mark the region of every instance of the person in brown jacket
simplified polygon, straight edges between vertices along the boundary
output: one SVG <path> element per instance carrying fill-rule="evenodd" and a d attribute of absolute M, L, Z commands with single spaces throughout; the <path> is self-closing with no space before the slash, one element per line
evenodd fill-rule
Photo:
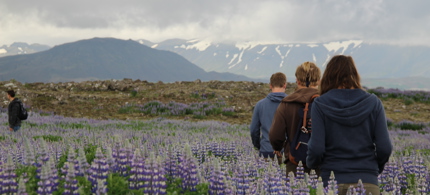
<path fill-rule="evenodd" d="M 288 158 L 290 149 L 289 144 L 293 139 L 297 130 L 299 121 L 298 110 L 303 107 L 304 104 L 310 100 L 312 96 L 319 93 L 318 88 L 319 80 L 320 82 L 321 72 L 314 62 L 305 62 L 298 66 L 295 73 L 297 86 L 296 91 L 283 99 L 279 105 L 274 116 L 269 134 L 269 138 L 275 154 L 280 158 L 282 157 L 281 150 L 284 149 L 285 161 L 287 174 L 292 171 L 296 174 L 297 165 L 289 161 Z M 305 172 L 309 173 L 311 170 L 304 166 Z"/>

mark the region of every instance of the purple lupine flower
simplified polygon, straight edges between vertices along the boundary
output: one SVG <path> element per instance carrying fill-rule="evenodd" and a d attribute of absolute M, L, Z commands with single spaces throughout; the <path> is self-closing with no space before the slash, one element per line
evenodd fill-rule
<path fill-rule="evenodd" d="M 335 180 L 335 176 L 333 171 L 332 170 L 330 177 L 329 176 L 328 186 L 326 187 L 326 191 L 329 193 L 338 194 L 338 190 L 337 181 Z"/>
<path fill-rule="evenodd" d="M 361 179 L 360 178 L 357 184 L 357 187 L 355 189 L 355 194 L 358 195 L 366 195 L 366 189 L 365 189 Z"/>
<path fill-rule="evenodd" d="M 117 165 L 115 161 L 115 158 L 113 156 L 113 152 L 111 147 L 107 146 L 106 149 L 106 157 L 109 168 L 109 171 L 112 172 L 117 172 Z"/>
<path fill-rule="evenodd" d="M 178 168 L 180 177 L 182 180 L 182 186 L 183 190 L 194 191 L 196 191 L 196 185 L 198 184 L 197 169 L 196 163 L 191 152 L 190 145 L 186 144 L 184 149 L 185 151 L 185 155 L 182 155 L 178 157 L 179 161 Z"/>
<path fill-rule="evenodd" d="M 18 187 L 17 194 L 22 195 L 28 195 L 27 190 L 26 192 L 25 180 L 23 176 L 21 174 L 21 176 L 18 183 Z"/>
<path fill-rule="evenodd" d="M 63 175 L 67 175 L 69 170 L 70 170 L 68 166 L 73 166 L 74 175 L 79 176 L 84 176 L 82 175 L 81 175 L 78 169 L 79 169 L 79 161 L 77 160 L 75 151 L 71 146 L 68 151 L 67 162 L 69 163 L 64 164 L 64 165 L 61 170 L 61 172 Z"/>
<path fill-rule="evenodd" d="M 300 160 L 297 167 L 296 178 L 298 180 L 303 180 L 304 178 L 304 169 L 303 165 L 301 161 Z"/>
<path fill-rule="evenodd" d="M 53 182 L 52 172 L 50 163 L 52 162 L 48 161 L 47 160 L 46 164 L 41 167 L 40 176 L 39 175 L 40 180 L 38 183 L 38 187 L 37 192 L 38 194 L 47 195 L 52 194 L 54 190 L 55 182 L 54 180 Z"/>
<path fill-rule="evenodd" d="M 222 195 L 226 194 L 226 191 L 227 187 L 225 183 L 225 175 L 223 171 L 221 171 L 221 169 L 217 160 L 215 160 L 215 163 L 214 168 L 211 173 L 211 177 L 209 179 L 209 194 L 212 195 Z"/>
<path fill-rule="evenodd" d="M 318 175 L 317 175 L 315 170 L 312 169 L 309 176 L 310 180 L 309 182 L 311 187 L 314 189 L 317 189 L 318 183 Z"/>
<path fill-rule="evenodd" d="M 237 192 L 235 193 L 240 194 L 249 194 L 250 192 L 250 175 L 248 169 L 247 171 L 247 166 L 238 166 L 237 171 L 236 170 L 234 179 Z"/>
<path fill-rule="evenodd" d="M 143 172 L 143 176 L 144 184 L 143 183 L 144 190 L 144 194 L 166 194 L 166 190 L 167 186 L 166 183 L 166 179 L 164 176 L 164 169 L 161 165 L 161 161 L 160 164 L 155 157 L 155 153 L 151 152 L 150 157 L 146 159 L 144 168 Z"/>
<path fill-rule="evenodd" d="M 144 181 L 145 174 L 144 176 L 145 164 L 144 162 L 145 160 L 140 149 L 138 149 L 140 148 L 136 149 L 134 154 L 133 161 L 131 165 L 130 175 L 129 182 L 130 189 L 135 190 L 143 189 L 145 180 Z"/>
<path fill-rule="evenodd" d="M 82 176 L 87 175 L 88 171 L 89 171 L 90 165 L 89 165 L 87 160 L 86 157 L 84 150 L 81 148 L 79 148 L 78 151 L 78 158 L 77 156 L 78 164 L 78 170 L 75 171 L 79 171 L 79 174 L 76 176 Z"/>
<path fill-rule="evenodd" d="M 17 192 L 18 190 L 18 184 L 16 181 L 15 167 L 11 156 L 9 155 L 8 154 L 7 161 L 4 165 L 3 169 L 0 176 L 0 184 L 1 194 L 13 194 Z"/>
<path fill-rule="evenodd" d="M 265 171 L 264 180 L 264 187 L 266 192 L 270 194 L 283 194 L 283 190 L 286 190 L 281 186 L 285 185 L 283 181 L 283 179 L 281 179 L 280 172 L 271 164 L 273 163 L 269 163 L 269 165 L 266 172 Z"/>
<path fill-rule="evenodd" d="M 121 175 L 124 176 L 128 176 L 129 167 L 130 167 L 132 162 L 133 156 L 134 153 L 132 148 L 127 140 L 125 140 L 125 145 L 124 147 L 119 149 L 119 153 L 117 158 L 116 161 L 118 166 L 118 170 Z"/>
<path fill-rule="evenodd" d="M 78 188 L 78 181 L 76 180 L 76 176 L 75 172 L 74 163 L 72 162 L 66 162 L 68 169 L 66 176 L 65 175 L 64 190 L 63 195 L 79 195 Z"/>
<path fill-rule="evenodd" d="M 100 182 L 106 183 L 107 175 L 108 177 L 108 172 L 109 168 L 105 158 L 100 148 L 97 148 L 94 161 L 93 161 L 89 170 L 89 174 L 88 179 L 92 184 L 93 188 L 92 189 L 93 194 L 94 192 L 95 194 L 99 187 L 98 185 Z"/>
<path fill-rule="evenodd" d="M 168 156 L 165 163 L 165 169 L 166 173 L 169 177 L 173 179 L 173 178 L 177 178 L 179 177 L 177 167 L 177 161 L 176 152 L 173 151 L 172 147 L 169 147 L 168 150 L 167 156 Z"/>

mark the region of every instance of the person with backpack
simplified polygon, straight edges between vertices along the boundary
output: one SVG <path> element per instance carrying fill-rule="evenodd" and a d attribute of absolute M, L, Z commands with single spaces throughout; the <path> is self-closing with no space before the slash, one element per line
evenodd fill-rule
<path fill-rule="evenodd" d="M 318 86 L 321 75 L 320 69 L 312 62 L 305 62 L 298 66 L 295 73 L 297 86 L 296 91 L 283 99 L 276 111 L 269 134 L 270 142 L 274 150 L 274 153 L 280 158 L 282 157 L 281 150 L 284 149 L 285 162 L 286 166 L 286 173 L 287 177 L 290 172 L 296 173 L 299 160 L 299 156 L 292 156 L 292 150 L 299 149 L 298 153 L 302 158 L 302 163 L 305 164 L 306 152 L 307 149 L 305 141 L 301 142 L 295 142 L 299 139 L 295 139 L 298 132 L 309 140 L 309 138 L 311 131 L 310 126 L 307 133 L 302 132 L 303 120 L 305 120 L 305 123 L 310 123 L 310 120 L 306 120 L 308 117 L 303 118 L 306 103 L 310 103 L 313 97 L 318 94 Z M 304 165 L 305 172 L 310 173 L 310 169 L 308 169 Z"/>
<path fill-rule="evenodd" d="M 360 78 L 352 56 L 336 55 L 328 63 L 321 81 L 320 88 L 320 92 L 321 96 L 314 101 L 311 113 L 313 129 L 312 136 L 308 145 L 308 152 L 306 164 L 309 168 L 316 168 L 320 167 L 321 172 L 321 176 L 325 186 L 327 186 L 332 171 L 338 186 L 338 193 L 343 195 L 347 194 L 349 186 L 353 186 L 357 187 L 357 183 L 361 180 L 366 190 L 366 194 L 372 193 L 373 195 L 380 194 L 380 190 L 378 184 L 378 176 L 384 169 L 385 165 L 389 159 L 393 147 L 388 132 L 387 123 L 384 108 L 381 101 L 373 94 L 371 94 L 362 89 L 360 82 Z"/>
<path fill-rule="evenodd" d="M 270 79 L 270 84 L 269 84 L 271 91 L 267 96 L 259 101 L 254 108 L 251 125 L 250 126 L 250 131 L 252 142 L 255 148 L 259 150 L 259 155 L 265 158 L 274 158 L 274 155 L 272 147 L 270 144 L 268 135 L 274 114 L 279 104 L 283 98 L 287 96 L 285 92 L 287 83 L 287 79 L 284 73 L 279 72 L 272 75 Z"/>
<path fill-rule="evenodd" d="M 7 93 L 7 98 L 8 98 L 10 102 L 8 108 L 8 114 L 9 130 L 15 132 L 19 130 L 21 126 L 21 120 L 25 120 L 27 117 L 27 115 L 26 110 L 24 114 L 22 110 L 25 110 L 22 103 L 19 99 L 15 97 L 15 93 L 14 90 L 8 90 Z"/>

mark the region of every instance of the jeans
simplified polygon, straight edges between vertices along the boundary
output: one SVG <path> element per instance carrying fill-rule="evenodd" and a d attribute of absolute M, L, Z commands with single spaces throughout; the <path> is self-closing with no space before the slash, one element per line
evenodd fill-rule
<path fill-rule="evenodd" d="M 20 126 L 14 126 L 13 128 L 14 132 L 18 131 L 20 128 Z"/>

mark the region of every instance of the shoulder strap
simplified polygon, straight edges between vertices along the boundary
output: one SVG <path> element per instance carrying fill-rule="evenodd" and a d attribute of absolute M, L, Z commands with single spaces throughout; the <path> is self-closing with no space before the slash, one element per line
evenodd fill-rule
<path fill-rule="evenodd" d="M 306 102 L 304 110 L 303 123 L 301 129 L 304 133 L 309 133 L 309 132 L 306 128 L 306 123 L 307 113 L 309 109 L 308 106 L 309 108 L 309 103 L 312 103 L 315 98 L 321 96 L 318 94 L 313 95 L 310 99 L 309 102 Z"/>

